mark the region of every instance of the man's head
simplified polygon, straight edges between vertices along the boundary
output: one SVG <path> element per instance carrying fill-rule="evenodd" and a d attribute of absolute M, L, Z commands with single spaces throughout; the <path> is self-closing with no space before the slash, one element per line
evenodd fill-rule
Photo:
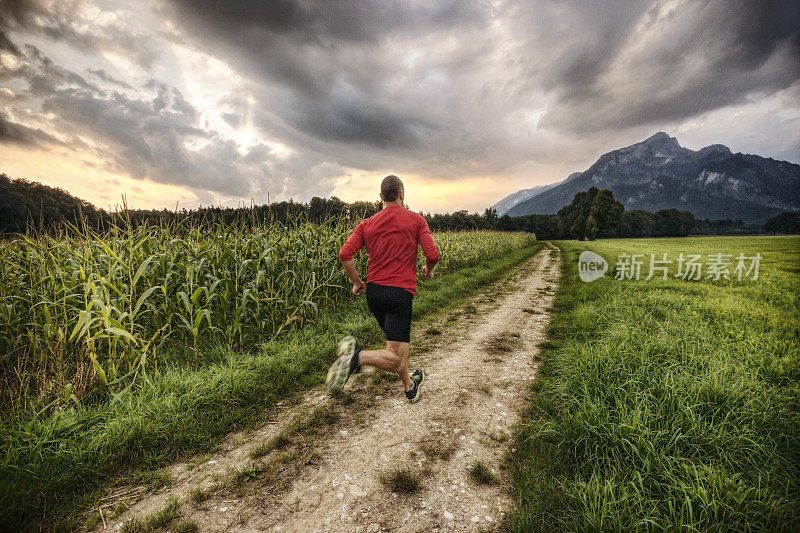
<path fill-rule="evenodd" d="M 398 201 L 402 205 L 404 198 L 404 187 L 402 181 L 396 175 L 389 175 L 384 178 L 381 184 L 381 190 L 380 195 L 383 202 L 393 203 Z"/>

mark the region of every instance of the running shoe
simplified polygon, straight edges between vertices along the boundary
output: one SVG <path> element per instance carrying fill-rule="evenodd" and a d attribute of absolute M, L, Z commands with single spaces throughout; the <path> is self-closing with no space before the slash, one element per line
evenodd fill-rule
<path fill-rule="evenodd" d="M 341 393 L 350 375 L 360 370 L 359 357 L 361 347 L 352 336 L 345 336 L 338 344 L 338 357 L 331 366 L 326 377 L 326 383 L 328 387 L 329 394 L 334 395 Z"/>
<path fill-rule="evenodd" d="M 409 403 L 416 403 L 420 399 L 421 395 L 420 389 L 425 379 L 425 372 L 421 369 L 417 369 L 410 375 L 413 385 L 413 387 L 409 390 L 405 392 L 407 399 Z"/>

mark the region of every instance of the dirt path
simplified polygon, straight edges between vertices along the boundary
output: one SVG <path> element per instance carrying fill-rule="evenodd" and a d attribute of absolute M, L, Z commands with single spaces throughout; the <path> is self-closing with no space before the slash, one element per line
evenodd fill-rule
<path fill-rule="evenodd" d="M 556 247 L 549 245 L 509 276 L 453 313 L 434 322 L 415 324 L 413 367 L 423 366 L 429 374 L 419 404 L 407 404 L 396 376 L 370 371 L 352 377 L 342 398 L 328 399 L 321 388 L 310 391 L 296 404 L 284 407 L 275 420 L 256 431 L 231 435 L 214 456 L 169 467 L 173 482 L 161 493 L 143 495 L 115 519 L 109 517 L 112 504 L 134 489 L 122 489 L 106 498 L 105 528 L 118 530 L 125 522 L 161 509 L 170 496 L 179 498 L 182 518 L 196 522 L 200 531 L 351 531 L 369 533 L 380 531 L 470 531 L 493 528 L 513 504 L 508 493 L 509 477 L 500 467 L 528 393 L 528 384 L 536 376 L 538 344 L 543 340 L 559 272 L 560 257 Z M 385 481 L 399 470 L 405 470 L 420 486 L 410 494 L 392 492 Z M 466 469 L 478 461 L 489 467 L 500 482 L 493 484 L 477 483 Z"/>

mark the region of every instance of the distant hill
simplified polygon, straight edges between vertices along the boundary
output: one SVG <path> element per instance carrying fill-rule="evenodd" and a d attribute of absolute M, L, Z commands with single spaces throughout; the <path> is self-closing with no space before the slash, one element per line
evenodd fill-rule
<path fill-rule="evenodd" d="M 581 172 L 575 172 L 563 181 L 520 190 L 505 197 L 493 206 L 499 216 L 502 216 L 515 206 L 541 193 L 580 176 Z"/>
<path fill-rule="evenodd" d="M 5 174 L 0 174 L 0 233 L 24 233 L 28 227 L 38 227 L 49 228 L 66 220 L 76 225 L 82 217 L 93 225 L 102 215 L 101 211 L 91 204 L 70 194 L 62 189 L 23 179 L 13 179 Z"/>
<path fill-rule="evenodd" d="M 593 186 L 611 191 L 627 210 L 641 210 L 654 211 L 673 208 L 690 211 L 699 219 L 742 219 L 745 223 L 762 224 L 769 218 L 783 211 L 800 211 L 800 165 L 749 154 L 733 153 L 724 145 L 712 145 L 697 151 L 681 147 L 676 138 L 660 132 L 642 142 L 607 153 L 584 172 L 571 175 L 568 179 L 511 207 L 506 214 L 513 217 L 531 214 L 552 214 L 571 202 L 575 194 Z"/>
<path fill-rule="evenodd" d="M 492 206 L 492 208 L 496 210 L 498 216 L 502 216 L 515 206 L 535 196 L 560 184 L 561 182 L 534 187 L 527 189 L 523 189 L 508 195 Z"/>

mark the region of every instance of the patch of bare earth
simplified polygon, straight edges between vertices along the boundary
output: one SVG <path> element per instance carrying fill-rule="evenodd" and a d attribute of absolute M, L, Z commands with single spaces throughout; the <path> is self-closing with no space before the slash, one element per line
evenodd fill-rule
<path fill-rule="evenodd" d="M 341 397 L 329 399 L 321 387 L 310 391 L 296 404 L 279 409 L 273 422 L 254 432 L 232 434 L 213 456 L 169 467 L 173 482 L 158 494 L 148 493 L 127 501 L 130 507 L 111 519 L 109 503 L 104 516 L 105 529 L 118 529 L 135 517 L 146 517 L 164 506 L 170 497 L 178 497 L 183 525 L 194 522 L 200 531 L 341 531 L 361 532 L 466 531 L 495 528 L 513 503 L 508 491 L 510 478 L 500 467 L 538 366 L 538 345 L 543 341 L 559 272 L 560 257 L 556 247 L 549 245 L 505 279 L 435 323 L 415 324 L 411 363 L 428 371 L 420 402 L 408 405 L 397 377 L 370 369 L 352 377 Z M 477 462 L 489 468 L 481 483 L 474 471 Z"/>

